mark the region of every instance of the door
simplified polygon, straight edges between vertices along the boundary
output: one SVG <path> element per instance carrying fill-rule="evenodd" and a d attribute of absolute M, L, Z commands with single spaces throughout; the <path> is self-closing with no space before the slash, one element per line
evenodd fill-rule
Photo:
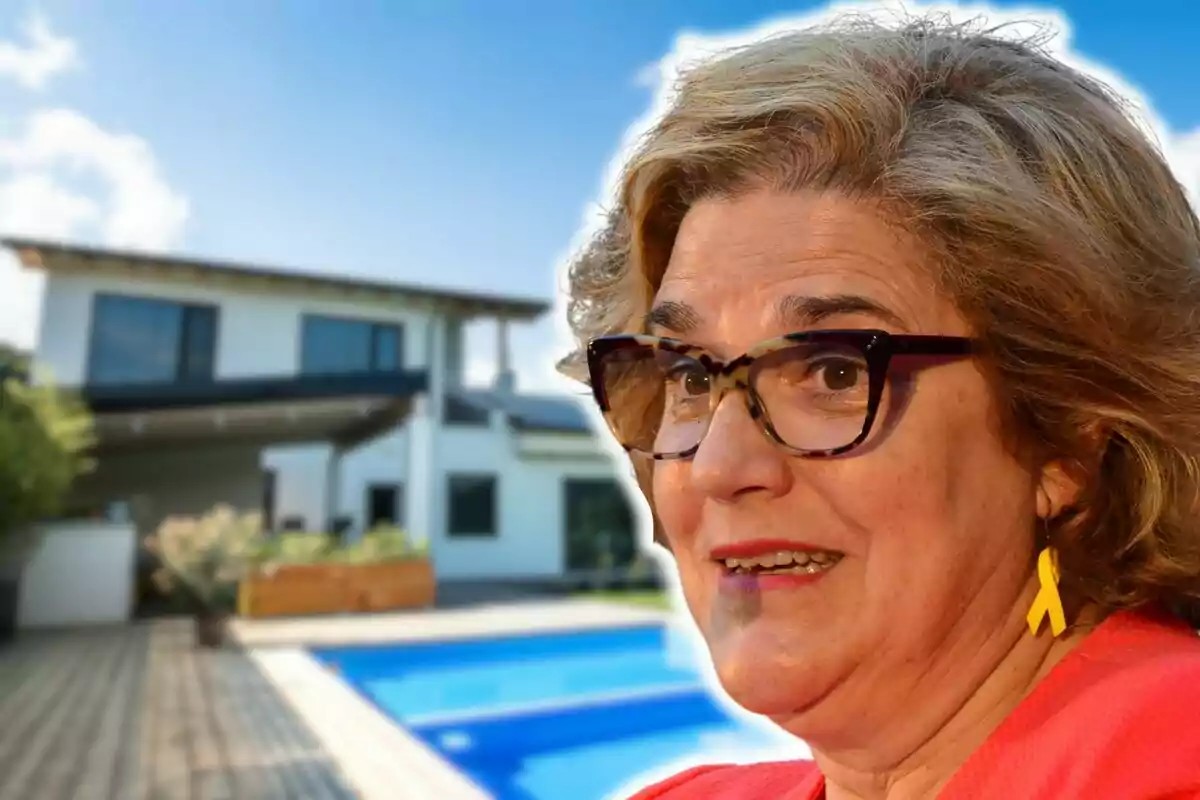
<path fill-rule="evenodd" d="M 370 530 L 378 525 L 398 525 L 401 519 L 400 508 L 400 488 L 398 484 L 390 483 L 386 484 L 373 484 L 368 487 L 366 518 L 366 530 Z"/>
<path fill-rule="evenodd" d="M 273 469 L 264 469 L 262 473 L 263 481 L 263 499 L 262 503 L 263 521 L 263 530 L 270 532 L 275 532 L 275 523 L 277 499 L 278 473 Z"/>
<path fill-rule="evenodd" d="M 566 566 L 568 570 L 587 570 L 627 567 L 636 557 L 636 546 L 633 514 L 622 487 L 615 481 L 607 479 L 585 479 L 569 478 L 564 483 L 564 508 Z"/>

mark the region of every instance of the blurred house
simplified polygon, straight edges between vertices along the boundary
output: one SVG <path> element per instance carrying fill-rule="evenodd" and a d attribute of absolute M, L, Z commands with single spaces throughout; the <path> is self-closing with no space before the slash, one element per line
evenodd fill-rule
<path fill-rule="evenodd" d="M 23 590 L 27 626 L 107 619 L 131 614 L 131 560 L 139 560 L 137 542 L 169 515 L 201 513 L 220 503 L 263 512 L 271 529 L 331 532 L 353 539 L 375 525 L 394 523 L 429 543 L 439 581 L 555 578 L 633 559 L 632 519 L 611 462 L 573 398 L 520 394 L 509 369 L 507 326 L 535 320 L 550 309 L 541 301 L 9 238 L 4 242 L 28 269 L 45 273 L 42 321 L 32 360 L 58 383 L 79 389 L 96 417 L 98 468 L 78 484 L 71 502 L 74 512 L 27 570 Z M 491 387 L 464 386 L 464 325 L 479 319 L 496 320 L 499 377 Z"/>

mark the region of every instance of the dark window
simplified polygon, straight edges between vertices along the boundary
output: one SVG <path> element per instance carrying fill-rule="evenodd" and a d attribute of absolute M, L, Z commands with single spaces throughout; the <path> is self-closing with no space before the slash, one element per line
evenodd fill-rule
<path fill-rule="evenodd" d="M 452 536 L 495 536 L 497 531 L 496 518 L 496 477 L 491 475 L 472 475 L 461 474 L 449 476 L 448 503 L 449 507 L 448 534 Z"/>
<path fill-rule="evenodd" d="M 462 425 L 487 426 L 489 422 L 489 412 L 487 408 L 482 407 L 450 394 L 445 394 L 444 399 L 443 419 L 447 424 Z"/>
<path fill-rule="evenodd" d="M 350 531 L 354 524 L 353 518 L 346 515 L 342 515 L 334 518 L 331 523 L 330 530 L 334 538 L 340 541 L 344 539 L 346 533 Z"/>
<path fill-rule="evenodd" d="M 401 499 L 401 492 L 399 484 L 373 484 L 367 488 L 367 506 L 366 529 L 369 530 L 378 525 L 399 525 L 402 518 Z"/>
<path fill-rule="evenodd" d="M 302 321 L 301 368 L 303 373 L 313 375 L 394 372 L 402 368 L 403 334 L 399 325 L 312 315 L 306 315 Z"/>
<path fill-rule="evenodd" d="M 378 371 L 398 371 L 401 367 L 402 361 L 400 349 L 402 344 L 399 326 L 393 325 L 373 325 L 374 348 L 373 363 L 374 369 Z"/>
<path fill-rule="evenodd" d="M 278 482 L 277 473 L 274 469 L 263 469 L 263 526 L 266 531 L 274 531 L 275 527 L 277 486 Z"/>
<path fill-rule="evenodd" d="M 637 551 L 633 513 L 623 489 L 616 481 L 609 479 L 568 478 L 564 482 L 563 500 L 564 504 L 566 567 L 571 570 L 586 570 L 627 567 L 636 557 Z"/>
<path fill-rule="evenodd" d="M 216 323 L 216 309 L 209 307 L 190 306 L 184 309 L 184 318 L 180 372 L 180 379 L 186 381 L 204 380 L 213 378 L 217 330 Z"/>
<path fill-rule="evenodd" d="M 88 380 L 93 384 L 165 383 L 206 381 L 213 379 L 217 333 L 217 310 L 214 306 L 189 304 L 164 300 L 104 294 L 96 294 L 94 301 Z"/>

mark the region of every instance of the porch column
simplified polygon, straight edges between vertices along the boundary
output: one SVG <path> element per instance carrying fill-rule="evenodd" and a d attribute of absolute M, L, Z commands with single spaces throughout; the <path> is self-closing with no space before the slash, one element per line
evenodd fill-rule
<path fill-rule="evenodd" d="M 438 434 L 445 398 L 445 333 L 444 318 L 434 315 L 426 328 L 427 343 L 426 352 L 427 390 L 416 398 L 407 427 L 408 453 L 406 496 L 407 502 L 405 526 L 411 538 L 426 540 L 435 559 L 441 547 L 445 529 L 445 495 L 444 478 L 438 456 Z"/>
<path fill-rule="evenodd" d="M 339 516 L 340 504 L 341 476 L 343 457 L 343 449 L 335 444 L 331 444 L 326 466 L 325 507 L 325 519 L 322 528 L 323 533 L 332 534 L 335 519 Z"/>
<path fill-rule="evenodd" d="M 516 377 L 512 367 L 509 343 L 509 320 L 500 316 L 497 320 L 496 343 L 496 372 L 493 387 L 498 394 L 509 395 L 516 391 Z"/>
<path fill-rule="evenodd" d="M 506 375 L 511 369 L 511 357 L 509 343 L 509 335 L 508 320 L 503 317 L 497 318 L 496 349 L 497 376 Z"/>

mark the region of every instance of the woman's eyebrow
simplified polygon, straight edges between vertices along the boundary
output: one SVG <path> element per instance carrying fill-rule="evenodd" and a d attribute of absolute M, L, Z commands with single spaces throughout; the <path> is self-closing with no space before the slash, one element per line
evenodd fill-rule
<path fill-rule="evenodd" d="M 845 294 L 823 296 L 803 295 L 789 295 L 781 297 L 776 303 L 776 314 L 788 326 L 798 330 L 805 329 L 837 315 L 862 314 L 871 315 L 888 324 L 903 329 L 907 327 L 899 316 L 877 301 L 862 295 Z M 682 334 L 697 329 L 702 317 L 691 305 L 678 301 L 664 301 L 655 305 L 653 309 L 644 316 L 643 326 L 646 331 L 656 328 Z"/>
<path fill-rule="evenodd" d="M 850 294 L 839 294 L 824 296 L 792 295 L 781 297 L 776 304 L 776 311 L 781 320 L 799 329 L 803 329 L 819 323 L 828 318 L 840 315 L 863 314 L 874 316 L 882 322 L 902 329 L 907 327 L 899 316 L 878 302 L 865 296 Z"/>
<path fill-rule="evenodd" d="M 699 325 L 701 318 L 700 314 L 690 305 L 676 301 L 664 301 L 657 304 L 645 315 L 643 323 L 644 329 L 648 331 L 654 328 L 662 329 L 681 334 L 690 332 Z"/>

